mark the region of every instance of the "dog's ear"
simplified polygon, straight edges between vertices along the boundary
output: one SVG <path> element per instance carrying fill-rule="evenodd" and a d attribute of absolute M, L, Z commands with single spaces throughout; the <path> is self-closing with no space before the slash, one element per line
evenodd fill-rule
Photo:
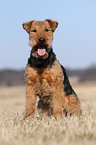
<path fill-rule="evenodd" d="M 30 31 L 30 30 L 32 23 L 36 20 L 31 20 L 33 21 L 26 22 L 22 24 L 24 30 L 25 29 L 27 32 L 28 34 Z"/>
<path fill-rule="evenodd" d="M 58 22 L 48 19 L 44 20 L 47 21 L 49 24 L 53 32 L 54 32 L 58 25 Z"/>

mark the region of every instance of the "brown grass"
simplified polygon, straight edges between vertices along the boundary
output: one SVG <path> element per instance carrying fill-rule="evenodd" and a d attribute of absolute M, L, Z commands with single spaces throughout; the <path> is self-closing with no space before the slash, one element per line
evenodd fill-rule
<path fill-rule="evenodd" d="M 50 145 L 59 145 L 57 144 L 64 145 L 62 144 L 71 145 L 95 145 L 96 143 L 96 82 L 92 83 L 88 82 L 86 83 L 78 84 L 76 80 L 72 78 L 71 81 L 73 87 L 74 85 L 74 88 L 80 99 L 82 106 L 83 114 L 81 118 L 73 117 L 69 117 L 63 118 L 60 120 L 56 120 L 52 117 L 50 118 L 45 117 L 41 117 L 36 114 L 36 117 L 32 119 L 28 120 L 22 120 L 23 118 L 24 113 L 25 109 L 25 87 L 22 86 L 18 87 L 6 87 L 0 88 L 0 145 Z"/>

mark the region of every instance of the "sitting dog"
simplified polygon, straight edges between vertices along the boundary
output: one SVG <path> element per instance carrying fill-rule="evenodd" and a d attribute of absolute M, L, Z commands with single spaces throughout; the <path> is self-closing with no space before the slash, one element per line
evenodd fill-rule
<path fill-rule="evenodd" d="M 47 19 L 44 21 L 37 21 L 33 20 L 25 23 L 23 23 L 23 27 L 27 32 L 29 35 L 29 44 L 32 48 L 31 52 L 30 57 L 26 66 L 25 74 L 27 83 L 26 88 L 26 97 L 27 95 L 26 102 L 26 113 L 25 118 L 32 118 L 34 115 L 36 108 L 36 100 L 39 95 L 39 99 L 37 107 L 42 112 L 47 112 L 49 116 L 50 115 L 54 115 L 55 118 L 61 118 L 64 113 L 66 114 L 64 115 L 70 114 L 81 115 L 82 112 L 80 102 L 76 94 L 72 88 L 68 79 L 66 72 L 64 68 L 59 62 L 57 59 L 52 47 L 53 33 L 57 27 L 58 26 L 58 22 L 50 20 L 51 19 Z"/>

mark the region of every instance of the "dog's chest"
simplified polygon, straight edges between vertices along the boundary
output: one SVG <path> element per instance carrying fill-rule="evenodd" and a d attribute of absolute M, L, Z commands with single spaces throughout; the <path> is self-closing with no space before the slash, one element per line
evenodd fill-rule
<path fill-rule="evenodd" d="M 43 70 L 40 70 L 32 68 L 28 66 L 26 68 L 26 78 L 28 83 L 31 84 L 34 89 L 36 94 L 43 97 L 44 96 L 49 96 L 51 95 L 53 90 L 55 86 L 59 86 L 57 85 L 61 83 L 59 82 L 63 83 L 64 78 L 62 70 L 60 65 L 58 61 L 57 60 L 51 68 L 47 68 Z"/>
<path fill-rule="evenodd" d="M 31 78 L 32 80 L 32 86 L 33 86 L 36 93 L 38 95 L 43 97 L 44 96 L 50 96 L 52 92 L 53 85 L 54 85 L 57 78 L 56 79 L 56 75 L 52 75 L 54 74 L 50 71 L 52 70 L 46 69 L 44 69 L 43 72 L 42 72 L 35 70 L 37 71 L 33 73 L 34 75 L 33 74 Z"/>

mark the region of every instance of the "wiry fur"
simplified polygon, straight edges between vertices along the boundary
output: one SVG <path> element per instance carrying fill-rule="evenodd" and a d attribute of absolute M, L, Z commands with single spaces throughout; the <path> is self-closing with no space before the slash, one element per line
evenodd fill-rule
<path fill-rule="evenodd" d="M 39 97 L 39 101 L 37 107 L 39 112 L 47 113 L 49 115 L 54 115 L 55 118 L 61 118 L 64 112 L 66 116 L 69 112 L 69 114 L 72 114 L 81 115 L 81 109 L 80 102 L 76 94 L 72 88 L 69 81 L 64 68 L 57 60 L 52 48 L 53 33 L 55 30 L 58 24 L 56 21 L 53 21 L 49 19 L 48 19 L 44 21 L 34 21 L 34 20 L 23 24 L 23 27 L 29 34 L 30 45 L 32 46 L 32 50 L 30 56 L 28 60 L 28 64 L 26 65 L 26 69 L 25 73 L 27 82 L 26 93 L 26 98 L 27 96 L 26 103 L 26 113 L 25 118 L 29 118 L 33 117 L 36 109 L 36 99 L 38 95 Z M 38 53 L 38 49 L 45 49 L 45 54 L 41 57 Z M 39 38 L 44 38 L 44 42 L 39 42 Z"/>

